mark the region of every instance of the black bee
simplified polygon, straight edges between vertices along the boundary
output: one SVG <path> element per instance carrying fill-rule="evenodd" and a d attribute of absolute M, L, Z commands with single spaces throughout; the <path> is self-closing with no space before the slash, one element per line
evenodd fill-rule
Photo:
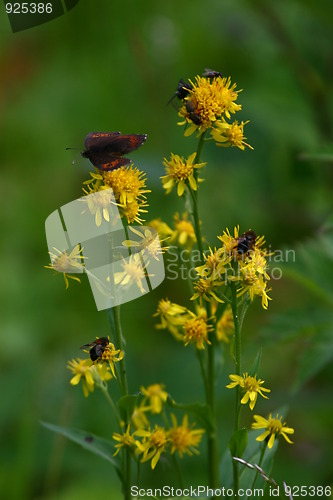
<path fill-rule="evenodd" d="M 184 100 L 185 97 L 189 94 L 190 90 L 192 90 L 193 87 L 192 86 L 189 82 L 186 82 L 182 79 L 180 79 L 177 89 L 173 96 L 170 99 L 167 104 L 170 104 L 173 100 L 176 97 L 180 99 L 180 100 Z"/>
<path fill-rule="evenodd" d="M 251 230 L 249 230 L 241 235 L 237 240 L 237 252 L 239 255 L 243 255 L 253 249 L 257 236 L 255 232 Z"/>
<path fill-rule="evenodd" d="M 91 360 L 94 362 L 95 361 L 102 356 L 106 348 L 109 344 L 109 339 L 106 337 L 102 337 L 100 338 L 96 338 L 96 340 L 88 344 L 81 346 L 81 349 L 86 349 L 90 348 L 90 352 L 89 352 Z"/>
<path fill-rule="evenodd" d="M 195 109 L 196 109 L 195 103 L 193 100 L 189 99 L 190 100 L 187 100 L 185 105 L 187 113 L 188 113 L 187 117 L 196 125 L 200 125 L 202 122 L 201 118 L 199 114 L 195 113 Z"/>
<path fill-rule="evenodd" d="M 209 68 L 205 68 L 205 70 L 202 76 L 208 78 L 215 78 L 219 76 L 222 77 L 222 74 L 220 72 L 213 70 Z"/>

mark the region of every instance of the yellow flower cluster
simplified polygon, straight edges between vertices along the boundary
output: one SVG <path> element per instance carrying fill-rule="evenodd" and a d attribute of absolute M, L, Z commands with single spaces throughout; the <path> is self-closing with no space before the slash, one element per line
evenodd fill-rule
<path fill-rule="evenodd" d="M 155 468 L 162 454 L 168 451 L 173 455 L 176 451 L 181 459 L 184 454 L 192 455 L 199 454 L 198 447 L 204 433 L 204 429 L 195 429 L 189 425 L 188 417 L 185 413 L 181 424 L 178 424 L 175 414 L 171 414 L 172 425 L 168 425 L 164 427 L 156 424 L 152 429 L 145 413 L 157 414 L 161 414 L 163 406 L 167 399 L 168 393 L 164 390 L 164 386 L 160 384 L 154 384 L 146 388 L 141 386 L 141 391 L 143 398 L 140 405 L 136 406 L 132 415 L 131 422 L 127 427 L 123 434 L 117 433 L 113 433 L 113 439 L 117 442 L 115 455 L 117 455 L 121 448 L 128 448 L 136 455 L 141 455 L 140 461 L 143 462 L 151 461 L 151 469 Z M 135 428 L 131 435 L 131 424 Z"/>
<path fill-rule="evenodd" d="M 205 262 L 202 266 L 198 266 L 196 270 L 198 274 L 198 280 L 195 286 L 195 293 L 191 299 L 202 298 L 208 301 L 223 301 L 218 295 L 218 287 L 234 282 L 238 285 L 237 294 L 239 297 L 247 295 L 252 302 L 256 296 L 261 296 L 262 308 L 267 309 L 270 298 L 268 295 L 269 290 L 267 284 L 270 278 L 267 272 L 267 261 L 266 257 L 270 255 L 266 250 L 262 248 L 264 244 L 264 237 L 257 237 L 253 231 L 249 231 L 239 236 L 239 228 L 235 226 L 233 237 L 227 228 L 218 239 L 222 242 L 222 246 L 217 249 L 209 249 L 209 254 L 204 256 Z"/>
<path fill-rule="evenodd" d="M 212 138 L 218 146 L 231 147 L 235 146 L 244 151 L 245 146 L 254 149 L 249 145 L 245 141 L 243 130 L 248 121 L 240 123 L 236 120 L 230 124 L 231 116 L 242 109 L 241 105 L 236 102 L 240 91 L 236 90 L 236 84 L 233 84 L 230 77 L 223 77 L 217 73 L 213 75 L 196 76 L 194 81 L 190 80 L 181 96 L 182 101 L 182 105 L 179 110 L 179 116 L 183 118 L 179 125 L 186 125 L 185 136 L 189 136 L 196 132 L 200 135 L 210 129 Z"/>
<path fill-rule="evenodd" d="M 136 167 L 130 165 L 119 169 L 102 173 L 96 173 L 90 172 L 91 178 L 83 183 L 88 187 L 82 189 L 86 195 L 97 194 L 99 196 L 87 197 L 88 210 L 95 216 L 95 220 L 97 227 L 101 225 L 103 219 L 109 222 L 112 217 L 114 210 L 114 204 L 118 206 L 121 217 L 125 217 L 128 223 L 142 223 L 141 214 L 147 212 L 146 194 L 150 192 L 146 187 L 146 175 Z"/>

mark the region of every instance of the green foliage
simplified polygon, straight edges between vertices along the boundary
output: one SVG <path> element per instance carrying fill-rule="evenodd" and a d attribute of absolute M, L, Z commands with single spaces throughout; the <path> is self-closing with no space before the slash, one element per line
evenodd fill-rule
<path fill-rule="evenodd" d="M 175 402 L 172 398 L 168 397 L 167 404 L 172 408 L 183 410 L 183 411 L 192 413 L 195 417 L 199 424 L 206 430 L 208 434 L 215 432 L 215 428 L 210 410 L 206 404 L 196 403 L 184 404 Z"/>
<path fill-rule="evenodd" d="M 234 432 L 229 442 L 229 449 L 232 457 L 237 457 L 241 458 L 247 446 L 248 442 L 248 431 L 245 427 Z"/>
<path fill-rule="evenodd" d="M 44 427 L 56 433 L 64 436 L 83 447 L 85 449 L 97 455 L 111 463 L 115 468 L 121 480 L 122 478 L 122 474 L 117 461 L 113 456 L 115 448 L 114 447 L 114 443 L 93 434 L 81 430 L 61 427 L 47 422 L 40 422 Z"/>

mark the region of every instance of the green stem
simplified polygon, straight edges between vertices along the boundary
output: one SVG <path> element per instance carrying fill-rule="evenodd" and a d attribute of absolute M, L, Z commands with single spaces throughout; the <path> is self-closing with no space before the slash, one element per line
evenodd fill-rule
<path fill-rule="evenodd" d="M 194 221 L 194 227 L 197 240 L 197 243 L 200 254 L 200 262 L 202 266 L 204 264 L 203 249 L 203 243 L 201 231 L 199 215 L 198 208 L 197 191 L 194 191 L 188 183 L 188 187 L 192 198 L 193 204 L 192 214 Z M 200 162 L 200 158 L 202 150 L 204 143 L 206 132 L 201 134 L 198 144 L 197 151 L 195 162 L 196 164 Z M 194 177 L 197 183 L 198 175 L 198 169 L 194 169 Z"/>
<path fill-rule="evenodd" d="M 103 393 L 110 405 L 115 416 L 117 424 L 118 429 L 121 434 L 122 432 L 121 425 L 121 421 L 118 410 L 112 398 L 109 393 L 107 388 L 105 384 L 104 384 L 100 386 L 100 387 Z"/>
<path fill-rule="evenodd" d="M 268 442 L 264 441 L 263 446 L 261 452 L 259 461 L 258 465 L 260 468 L 263 461 L 264 456 L 267 448 L 267 443 Z M 259 473 L 259 472 L 257 469 L 255 477 L 252 484 L 251 489 L 253 492 L 255 484 Z"/>
<path fill-rule="evenodd" d="M 237 291 L 235 282 L 230 282 L 231 294 L 231 306 L 233 315 L 235 330 L 235 354 L 234 358 L 235 362 L 235 370 L 237 375 L 241 376 L 241 333 L 237 307 Z M 235 433 L 239 428 L 241 406 L 240 401 L 240 389 L 238 385 L 236 388 L 236 399 L 235 418 L 234 429 Z M 239 481 L 239 465 L 237 461 L 233 461 L 233 468 L 234 486 L 235 498 L 238 499 Z"/>
<path fill-rule="evenodd" d="M 175 453 L 173 453 L 172 458 L 174 463 L 175 469 L 177 473 L 179 485 L 180 489 L 184 490 L 184 483 L 181 469 Z"/>
<path fill-rule="evenodd" d="M 218 485 L 218 461 L 216 424 L 215 405 L 215 342 L 216 338 L 214 330 L 209 337 L 211 344 L 207 346 L 208 355 L 207 376 L 204 375 L 204 367 L 202 361 L 199 357 L 203 379 L 205 385 L 206 403 L 210 410 L 213 422 L 213 429 L 208 436 L 208 474 L 209 486 L 216 489 Z M 195 191 L 188 185 L 192 200 L 192 214 L 194 222 L 194 226 L 200 257 L 201 266 L 205 263 L 203 241 L 200 224 L 198 205 L 198 191 Z M 198 144 L 195 163 L 199 163 L 202 150 L 205 140 L 206 131 L 200 137 Z M 211 307 L 209 302 L 206 303 L 207 319 L 209 323 L 211 316 Z M 194 169 L 194 177 L 197 182 L 198 176 L 198 169 Z"/>
<path fill-rule="evenodd" d="M 123 471 L 124 482 L 123 484 L 124 492 L 124 500 L 131 500 L 132 469 L 132 457 L 130 448 L 123 449 L 122 455 Z M 120 306 L 116 306 L 113 308 L 108 310 L 108 314 L 116 345 L 116 348 L 120 348 L 124 353 L 125 341 L 122 332 L 120 317 Z M 119 382 L 122 396 L 128 395 L 128 385 L 127 381 L 125 359 L 122 359 L 119 363 Z M 129 423 L 126 418 L 125 427 Z"/>
<path fill-rule="evenodd" d="M 116 306 L 113 308 L 108 310 L 108 312 L 112 329 L 113 329 L 116 346 L 117 350 L 119 347 L 123 352 L 125 345 L 125 341 L 123 337 L 122 332 L 120 317 L 120 306 Z M 119 371 L 122 395 L 128 395 L 128 386 L 127 381 L 126 370 L 125 359 L 122 359 L 119 363 L 120 368 Z"/>
<path fill-rule="evenodd" d="M 215 404 L 215 338 L 216 340 L 215 332 L 212 332 L 213 334 L 210 339 L 211 343 L 208 347 L 208 364 L 207 387 L 206 401 L 209 408 L 210 408 L 213 422 L 213 429 L 208 436 L 208 457 L 209 479 L 209 486 L 214 489 L 218 487 L 218 462 L 216 425 Z"/>
<path fill-rule="evenodd" d="M 191 186 L 189 185 L 188 187 L 191 195 L 193 204 L 192 205 L 192 214 L 194 222 L 194 228 L 197 241 L 197 243 L 200 255 L 200 264 L 203 265 L 205 261 L 203 255 L 204 251 L 203 247 L 202 236 L 198 211 L 197 194 L 197 192 L 192 190 Z"/>
<path fill-rule="evenodd" d="M 201 373 L 204 383 L 206 398 L 209 390 L 208 387 L 208 385 L 207 376 L 206 376 L 203 358 L 203 354 L 202 350 L 196 349 L 197 356 L 199 360 L 200 365 Z"/>

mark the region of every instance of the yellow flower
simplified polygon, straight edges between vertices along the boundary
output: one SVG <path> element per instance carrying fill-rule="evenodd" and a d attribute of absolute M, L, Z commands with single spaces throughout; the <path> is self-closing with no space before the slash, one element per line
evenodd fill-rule
<path fill-rule="evenodd" d="M 68 368 L 74 375 L 70 381 L 70 385 L 78 385 L 81 380 L 82 384 L 83 392 L 85 397 L 88 397 L 89 393 L 94 391 L 94 380 L 93 376 L 91 372 L 91 360 L 87 359 L 83 360 L 77 357 L 77 360 L 73 359 L 68 362 Z"/>
<path fill-rule="evenodd" d="M 146 178 L 145 173 L 141 171 L 136 167 L 131 165 L 126 167 L 122 167 L 118 169 L 104 173 L 103 177 L 105 185 L 112 188 L 116 199 L 123 207 L 141 198 L 145 198 L 145 194 L 151 191 L 146 189 Z"/>
<path fill-rule="evenodd" d="M 199 297 L 201 303 L 203 297 L 206 301 L 211 302 L 215 301 L 223 303 L 223 300 L 216 295 L 215 291 L 217 291 L 217 287 L 222 286 L 225 282 L 219 282 L 215 280 L 208 278 L 199 278 L 195 283 L 194 288 L 195 292 L 193 296 L 192 296 L 190 300 L 195 300 Z"/>
<path fill-rule="evenodd" d="M 168 440 L 167 434 L 164 428 L 163 428 L 156 425 L 153 431 L 141 429 L 136 430 L 136 435 L 144 438 L 142 442 L 136 441 L 136 447 L 137 445 L 136 454 L 144 453 L 142 457 L 141 462 L 145 462 L 152 459 L 151 464 L 151 468 L 154 469 L 160 458 L 162 452 L 164 452 L 167 444 Z"/>
<path fill-rule="evenodd" d="M 151 408 L 142 406 L 138 407 L 136 406 L 133 412 L 131 417 L 131 421 L 136 429 L 149 427 L 149 422 L 146 416 L 145 412 L 149 411 L 150 409 Z"/>
<path fill-rule="evenodd" d="M 95 382 L 99 381 L 106 382 L 112 379 L 113 378 L 109 367 L 106 363 L 102 363 L 104 364 L 95 364 L 91 367 L 91 371 L 93 375 Z"/>
<path fill-rule="evenodd" d="M 239 385 L 241 389 L 245 393 L 241 401 L 242 404 L 247 404 L 249 401 L 249 406 L 252 411 L 256 403 L 258 394 L 267 399 L 269 398 L 262 393 L 265 392 L 270 392 L 270 390 L 260 386 L 265 382 L 262 380 L 256 380 L 256 376 L 254 377 L 250 376 L 245 372 L 242 377 L 238 375 L 229 375 L 229 377 L 233 382 L 226 386 L 226 387 L 231 389 Z"/>
<path fill-rule="evenodd" d="M 113 343 L 109 342 L 109 343 L 105 348 L 102 354 L 99 358 L 94 361 L 94 364 L 104 363 L 108 363 L 110 367 L 112 375 L 116 378 L 114 364 L 121 361 L 124 357 L 124 352 L 120 349 L 116 349 Z"/>
<path fill-rule="evenodd" d="M 194 168 L 201 168 L 207 163 L 202 163 L 194 164 L 196 153 L 194 153 L 187 158 L 184 162 L 184 158 L 171 153 L 171 159 L 167 160 L 165 157 L 163 164 L 166 169 L 166 175 L 161 177 L 163 186 L 166 191 L 166 195 L 170 193 L 175 185 L 177 184 L 177 192 L 178 196 L 182 196 L 186 185 L 189 185 L 195 192 L 197 189 L 197 182 L 194 176 Z"/>
<path fill-rule="evenodd" d="M 116 451 L 113 456 L 116 456 L 119 452 L 122 447 L 134 449 L 136 445 L 136 441 L 134 437 L 136 433 L 130 434 L 130 424 L 128 424 L 126 430 L 127 431 L 122 434 L 117 433 L 113 433 L 112 438 L 119 443 L 115 445 Z"/>
<path fill-rule="evenodd" d="M 177 340 L 183 340 L 183 335 L 179 333 L 179 328 L 184 325 L 185 321 L 191 317 L 187 308 L 171 302 L 167 299 L 161 299 L 158 304 L 157 312 L 152 316 L 156 317 L 160 317 L 161 324 L 156 325 L 156 329 L 168 329 Z"/>
<path fill-rule="evenodd" d="M 156 230 L 160 238 L 162 245 L 164 241 L 170 238 L 170 237 L 173 233 L 173 231 L 166 223 L 161 220 L 161 218 L 157 218 L 152 220 L 147 224 L 151 227 Z"/>
<path fill-rule="evenodd" d="M 161 248 L 160 241 L 158 236 L 152 229 L 146 228 L 141 233 L 139 230 L 129 226 L 129 230 L 138 236 L 141 240 L 140 242 L 132 240 L 125 240 L 122 244 L 123 246 L 131 248 L 137 248 L 141 251 L 141 255 L 144 260 L 144 265 L 148 266 L 150 257 L 154 258 L 158 262 L 161 258 L 162 253 L 164 253 L 164 249 Z"/>
<path fill-rule="evenodd" d="M 83 272 L 84 268 L 83 259 L 86 257 L 82 257 L 80 243 L 73 248 L 69 254 L 65 251 L 61 251 L 55 248 L 54 249 L 57 254 L 50 252 L 49 253 L 51 259 L 51 263 L 44 268 L 55 270 L 59 273 L 63 273 L 64 278 L 66 287 L 67 290 L 69 286 L 68 278 L 72 279 L 81 283 L 80 278 L 67 273 L 72 272 L 79 270 L 79 271 Z"/>
<path fill-rule="evenodd" d="M 209 255 L 204 254 L 203 256 L 206 263 L 195 268 L 195 269 L 199 276 L 203 278 L 210 278 L 213 280 L 219 279 L 224 272 L 225 272 L 226 268 L 226 264 L 230 261 L 229 257 L 223 259 L 224 255 L 221 259 L 221 252 L 214 247 L 214 253 L 209 246 Z"/>
<path fill-rule="evenodd" d="M 250 121 L 243 122 L 243 121 L 239 124 L 237 120 L 230 124 L 223 120 L 217 120 L 215 123 L 215 128 L 212 129 L 211 134 L 218 146 L 229 147 L 233 147 L 235 146 L 242 150 L 244 150 L 246 146 L 252 149 L 254 148 L 245 142 L 246 137 L 244 137 L 243 128 Z"/>
<path fill-rule="evenodd" d="M 226 343 L 230 343 L 230 338 L 234 333 L 235 329 L 233 315 L 232 310 L 230 305 L 227 306 L 220 318 L 216 326 L 216 336 L 218 341 L 222 341 Z"/>
<path fill-rule="evenodd" d="M 217 251 L 224 268 L 228 263 L 231 273 L 226 272 L 226 280 L 238 282 L 240 286 L 237 290 L 238 298 L 247 292 L 252 302 L 256 296 L 262 297 L 262 308 L 268 309 L 268 301 L 272 299 L 268 295 L 267 281 L 270 279 L 267 270 L 268 266 L 266 257 L 273 254 L 267 252 L 263 247 L 265 241 L 263 236 L 259 237 L 251 230 L 239 236 L 239 226 L 234 228 L 234 236 L 231 235 L 228 229 L 224 231 L 222 236 L 217 236 L 223 244 Z M 218 268 L 220 275 L 223 270 Z"/>
<path fill-rule="evenodd" d="M 149 401 L 149 406 L 150 412 L 154 414 L 158 414 L 162 412 L 163 407 L 163 403 L 167 402 L 168 393 L 164 390 L 165 386 L 160 384 L 153 384 L 146 388 L 141 385 L 140 389 L 144 396 L 143 406 L 148 399 Z"/>
<path fill-rule="evenodd" d="M 171 454 L 173 454 L 177 451 L 181 459 L 184 453 L 186 453 L 191 456 L 194 454 L 199 454 L 197 447 L 200 443 L 203 435 L 205 431 L 204 429 L 193 429 L 189 428 L 188 416 L 185 414 L 181 425 L 178 425 L 177 420 L 174 414 L 171 415 L 173 426 L 168 432 L 168 436 L 171 446 Z"/>
<path fill-rule="evenodd" d="M 282 416 L 278 417 L 278 413 L 275 418 L 272 418 L 272 414 L 270 414 L 268 419 L 258 415 L 254 415 L 255 422 L 251 425 L 253 429 L 265 429 L 265 432 L 256 438 L 257 441 L 262 441 L 267 440 L 267 444 L 268 448 L 272 448 L 276 436 L 280 434 L 290 444 L 294 443 L 289 439 L 288 434 L 294 434 L 294 429 L 286 426 L 282 421 Z"/>
<path fill-rule="evenodd" d="M 224 252 L 230 255 L 234 255 L 236 252 L 238 242 L 239 234 L 239 226 L 235 226 L 234 229 L 234 236 L 231 235 L 229 230 L 227 227 L 226 229 L 221 236 L 218 236 L 218 239 L 222 242 L 223 246 L 222 248 Z"/>
<path fill-rule="evenodd" d="M 184 213 L 180 219 L 178 212 L 174 217 L 174 224 L 175 228 L 171 237 L 170 242 L 176 241 L 179 245 L 187 249 L 191 249 L 193 245 L 196 241 L 196 237 L 194 228 L 192 223 L 188 219 L 188 214 Z"/>
<path fill-rule="evenodd" d="M 120 217 L 126 217 L 128 223 L 138 222 L 142 224 L 141 214 L 146 212 L 145 208 L 149 207 L 148 206 L 145 195 L 151 191 L 146 188 L 146 179 L 145 174 L 132 165 L 100 174 L 90 173 L 91 178 L 83 183 L 89 186 L 88 191 L 84 189 L 85 194 L 90 194 L 105 191 L 111 193 L 110 188 L 112 188 L 114 199 L 119 209 Z M 106 220 L 110 218 L 107 213 L 108 209 L 103 202 L 101 194 L 101 206 L 95 215 L 95 221 L 97 217 L 97 222 L 102 222 L 102 217 Z"/>
<path fill-rule="evenodd" d="M 184 99 L 185 105 L 180 108 L 179 112 L 179 116 L 184 117 L 185 121 L 180 122 L 179 124 L 189 123 L 190 125 L 185 132 L 185 136 L 188 136 L 197 130 L 200 134 L 213 126 L 216 121 L 224 116 L 229 119 L 231 115 L 240 110 L 241 106 L 235 102 L 237 99 L 239 91 L 235 90 L 237 84 L 232 84 L 230 78 L 223 78 L 219 76 L 213 79 L 197 76 L 194 82 L 190 81 L 192 88 Z"/>
<path fill-rule="evenodd" d="M 268 309 L 268 300 L 272 299 L 266 294 L 272 289 L 267 289 L 267 283 L 264 279 L 262 275 L 257 275 L 256 269 L 249 269 L 251 268 L 244 269 L 240 268 L 243 275 L 242 284 L 238 291 L 238 297 L 249 291 L 250 300 L 253 301 L 255 296 L 261 296 L 262 300 L 262 306 L 264 309 Z"/>
<path fill-rule="evenodd" d="M 207 323 L 206 317 L 200 317 L 192 313 L 192 318 L 186 321 L 184 325 L 184 345 L 186 346 L 190 343 L 195 344 L 196 348 L 200 350 L 206 349 L 204 342 L 210 345 L 211 343 L 208 339 L 209 332 L 213 330 L 213 327 Z"/>
<path fill-rule="evenodd" d="M 88 209 L 95 219 L 95 223 L 97 227 L 101 226 L 103 220 L 110 223 L 110 220 L 114 226 L 119 216 L 118 211 L 116 208 L 116 204 L 113 192 L 108 186 L 100 186 L 99 183 L 96 183 L 91 186 L 88 186 L 88 190 L 82 189 L 87 196 L 83 198 L 82 202 L 87 203 Z M 86 211 L 84 209 L 83 213 Z"/>
<path fill-rule="evenodd" d="M 142 294 L 147 293 L 142 283 L 143 279 L 146 283 L 146 273 L 141 261 L 139 254 L 132 254 L 126 261 L 123 257 L 123 264 L 121 264 L 123 271 L 118 272 L 114 273 L 114 281 L 115 285 L 119 284 L 124 287 L 130 287 L 134 282 Z"/>

